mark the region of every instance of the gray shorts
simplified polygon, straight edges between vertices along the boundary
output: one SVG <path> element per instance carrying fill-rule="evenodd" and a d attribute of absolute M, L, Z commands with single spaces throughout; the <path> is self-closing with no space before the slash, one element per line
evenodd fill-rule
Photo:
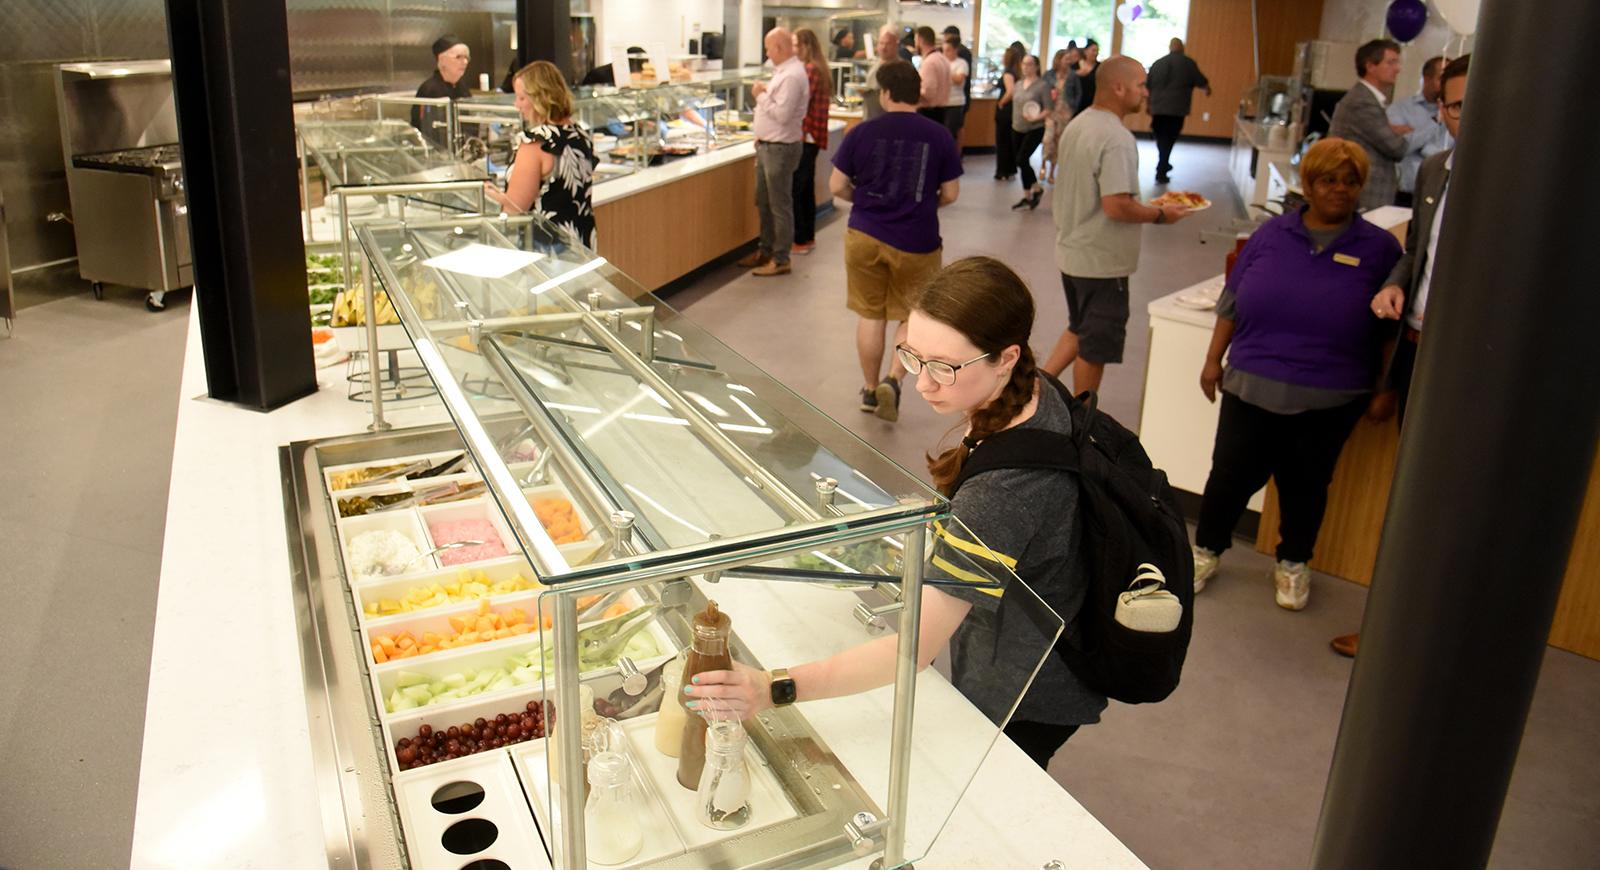
<path fill-rule="evenodd" d="M 1069 330 L 1079 338 L 1079 357 L 1088 362 L 1102 365 L 1121 363 L 1129 314 L 1129 281 L 1128 277 L 1106 278 L 1075 277 L 1062 274 L 1062 283 L 1069 311 Z"/>

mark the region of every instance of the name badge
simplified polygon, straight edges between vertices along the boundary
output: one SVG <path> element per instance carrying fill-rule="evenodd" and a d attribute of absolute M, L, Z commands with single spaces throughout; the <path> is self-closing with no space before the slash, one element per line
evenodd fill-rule
<path fill-rule="evenodd" d="M 1361 262 L 1359 258 L 1343 253 L 1335 253 L 1332 258 L 1334 262 L 1350 266 L 1359 266 Z"/>

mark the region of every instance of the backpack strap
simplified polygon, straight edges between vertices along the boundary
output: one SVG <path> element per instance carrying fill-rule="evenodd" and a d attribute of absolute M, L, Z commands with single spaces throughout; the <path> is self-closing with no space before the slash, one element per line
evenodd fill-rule
<path fill-rule="evenodd" d="M 971 477 L 986 471 L 1009 468 L 1018 469 L 1052 469 L 1075 473 L 1079 470 L 1078 459 L 1078 445 L 1072 437 L 1038 429 L 1014 429 L 1004 431 L 984 440 L 967 458 L 952 488 L 952 497 L 964 482 Z"/>
<path fill-rule="evenodd" d="M 951 490 L 952 498 L 967 479 L 982 472 L 1006 468 L 1026 469 L 1033 468 L 1059 470 L 1074 473 L 1079 471 L 1079 452 L 1087 440 L 1091 422 L 1097 411 L 1097 396 L 1092 392 L 1085 392 L 1081 397 L 1074 397 L 1068 388 L 1056 378 L 1040 371 L 1039 377 L 1055 388 L 1066 404 L 1073 420 L 1074 431 L 1071 436 L 1043 430 L 1029 428 L 1004 430 L 986 439 L 970 452 Z"/>

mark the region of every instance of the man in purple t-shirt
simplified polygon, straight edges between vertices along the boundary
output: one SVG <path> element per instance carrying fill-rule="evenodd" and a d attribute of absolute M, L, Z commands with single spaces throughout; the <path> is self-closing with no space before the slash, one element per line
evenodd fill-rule
<path fill-rule="evenodd" d="M 859 124 L 843 139 L 834 157 L 830 188 L 834 196 L 852 203 L 846 236 L 847 308 L 859 315 L 856 342 L 864 383 L 860 393 L 860 408 L 890 422 L 897 420 L 903 369 L 894 358 L 889 376 L 881 379 L 887 320 L 897 321 L 896 343 L 904 339 L 904 323 L 916 294 L 941 266 L 942 247 L 937 209 L 957 199 L 962 171 L 959 152 L 947 129 L 917 113 L 921 78 L 907 61 L 883 63 L 875 75 L 884 114 Z"/>

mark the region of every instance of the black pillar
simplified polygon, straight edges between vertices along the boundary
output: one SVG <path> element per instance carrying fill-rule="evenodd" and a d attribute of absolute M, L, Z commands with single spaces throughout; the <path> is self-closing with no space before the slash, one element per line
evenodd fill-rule
<path fill-rule="evenodd" d="M 571 31 L 571 0 L 516 0 L 519 56 L 522 65 L 538 60 L 546 60 L 556 65 L 573 82 L 588 71 L 573 71 L 572 66 Z"/>
<path fill-rule="evenodd" d="M 1600 356 L 1593 333 L 1600 309 L 1590 245 L 1599 234 L 1600 175 L 1591 170 L 1600 96 L 1579 84 L 1593 67 L 1592 35 L 1600 30 L 1600 4 L 1564 1 L 1536 15 L 1515 0 L 1484 0 L 1465 104 L 1463 133 L 1454 162 L 1411 408 L 1314 849 L 1315 868 L 1484 867 L 1488 860 L 1539 670 L 1600 428 Z"/>
<path fill-rule="evenodd" d="M 301 230 L 285 5 L 261 0 L 166 0 L 177 110 L 188 202 L 196 290 L 210 396 L 265 411 L 316 391 Z"/>

